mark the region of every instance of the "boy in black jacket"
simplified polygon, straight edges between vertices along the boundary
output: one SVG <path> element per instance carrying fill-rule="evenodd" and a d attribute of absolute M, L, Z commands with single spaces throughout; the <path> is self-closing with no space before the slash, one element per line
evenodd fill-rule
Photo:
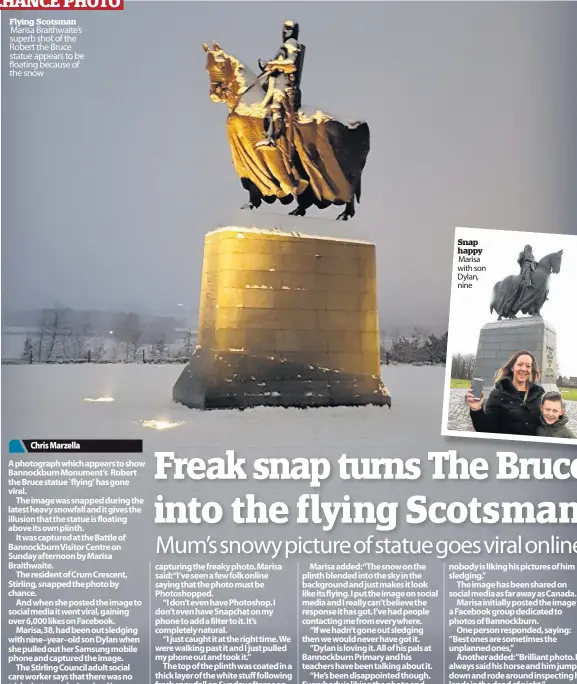
<path fill-rule="evenodd" d="M 543 395 L 541 406 L 541 418 L 536 432 L 537 436 L 560 438 L 576 439 L 576 436 L 567 425 L 568 420 L 564 410 L 565 408 L 563 399 L 560 393 L 556 392 L 549 392 Z"/>

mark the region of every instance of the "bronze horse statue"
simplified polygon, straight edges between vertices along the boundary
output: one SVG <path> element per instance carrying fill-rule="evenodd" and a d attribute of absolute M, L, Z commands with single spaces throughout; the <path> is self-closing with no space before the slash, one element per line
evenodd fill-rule
<path fill-rule="evenodd" d="M 206 66 L 210 81 L 210 98 L 215 102 L 228 104 L 227 130 L 234 166 L 243 186 L 249 192 L 249 202 L 242 208 L 256 209 L 263 203 L 271 204 L 277 201 L 286 206 L 296 200 L 297 207 L 289 214 L 303 216 L 311 205 L 323 209 L 333 205 L 346 206 L 337 219 L 346 220 L 355 215 L 355 199 L 359 202 L 361 194 L 361 177 L 370 147 L 369 127 L 365 121 L 341 122 L 335 117 L 313 108 L 300 107 L 294 118 L 294 126 L 291 145 L 283 135 L 275 148 L 264 151 L 254 146 L 262 138 L 268 112 L 263 103 L 265 88 L 250 69 L 236 58 L 226 53 L 214 42 L 211 48 L 203 42 L 207 58 Z"/>
<path fill-rule="evenodd" d="M 544 256 L 537 264 L 531 275 L 531 287 L 527 287 L 522 284 L 520 275 L 510 275 L 495 284 L 490 307 L 490 312 L 495 311 L 498 315 L 498 320 L 515 318 L 519 312 L 533 316 L 540 316 L 541 309 L 547 299 L 549 288 L 550 273 L 560 273 L 563 250 Z"/>

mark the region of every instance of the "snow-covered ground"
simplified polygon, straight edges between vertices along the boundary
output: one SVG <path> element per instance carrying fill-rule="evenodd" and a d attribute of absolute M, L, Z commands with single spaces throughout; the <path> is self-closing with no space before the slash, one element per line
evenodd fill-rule
<path fill-rule="evenodd" d="M 172 402 L 172 387 L 184 367 L 180 365 L 119 364 L 103 365 L 33 365 L 2 366 L 2 420 L 5 446 L 11 438 L 144 438 L 146 451 L 163 450 L 209 449 L 214 450 L 249 448 L 284 451 L 314 456 L 322 452 L 338 455 L 343 452 L 360 453 L 366 450 L 372 454 L 427 457 L 425 452 L 459 448 L 486 450 L 488 445 L 477 440 L 441 436 L 442 405 L 445 368 L 432 366 L 391 365 L 382 367 L 382 377 L 392 396 L 392 410 L 385 407 L 345 407 L 310 409 L 259 408 L 243 411 L 206 411 L 192 410 Z M 154 430 L 152 420 L 175 424 L 168 429 Z M 103 402 L 85 401 L 110 396 L 114 401 Z"/>
<path fill-rule="evenodd" d="M 3 422 L 11 437 L 48 436 L 59 438 L 136 437 L 176 446 L 208 444 L 229 448 L 232 442 L 283 448 L 300 444 L 346 442 L 378 446 L 387 434 L 387 439 L 402 439 L 405 446 L 415 435 L 415 417 L 410 407 L 416 403 L 420 426 L 430 434 L 440 434 L 440 403 L 444 371 L 442 367 L 387 366 L 383 368 L 383 378 L 393 397 L 393 409 L 374 407 L 351 408 L 343 407 L 310 410 L 263 408 L 241 411 L 204 411 L 192 410 L 172 402 L 172 387 L 182 370 L 182 365 L 158 365 L 126 364 L 98 365 L 3 365 L 2 380 L 4 401 Z M 143 420 L 177 423 L 173 428 L 155 430 L 143 425 Z M 84 400 L 111 397 L 115 401 L 101 402 Z M 428 399 L 434 392 L 438 400 L 431 404 Z"/>
<path fill-rule="evenodd" d="M 382 366 L 382 377 L 393 398 L 393 409 L 369 406 L 357 408 L 344 407 L 303 410 L 297 409 L 258 408 L 245 411 L 203 411 L 191 410 L 172 401 L 172 387 L 182 370 L 182 365 L 158 365 L 127 364 L 62 366 L 41 365 L 2 366 L 3 426 L 8 438 L 46 437 L 57 438 L 143 438 L 152 447 L 159 443 L 164 448 L 180 448 L 205 446 L 228 448 L 232 445 L 277 448 L 328 446 L 332 444 L 358 448 L 400 447 L 407 451 L 412 444 L 432 438 L 450 442 L 453 438 L 440 438 L 442 397 L 445 369 L 440 366 Z M 166 429 L 154 429 L 154 420 L 174 424 Z M 110 396 L 114 401 L 86 401 Z"/>

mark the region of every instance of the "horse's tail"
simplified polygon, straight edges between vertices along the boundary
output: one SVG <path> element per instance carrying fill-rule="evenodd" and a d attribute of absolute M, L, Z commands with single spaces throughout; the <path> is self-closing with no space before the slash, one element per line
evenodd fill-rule
<path fill-rule="evenodd" d="M 490 305 L 490 313 L 492 314 L 494 310 L 496 310 L 497 303 L 496 300 L 497 291 L 500 286 L 502 281 L 499 281 L 494 285 L 493 290 L 492 297 Z"/>

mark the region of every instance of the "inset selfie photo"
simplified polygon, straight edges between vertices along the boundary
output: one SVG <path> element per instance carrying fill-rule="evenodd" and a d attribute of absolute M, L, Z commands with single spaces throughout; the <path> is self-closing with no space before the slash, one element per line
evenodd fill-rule
<path fill-rule="evenodd" d="M 456 228 L 455 235 L 442 431 L 444 436 L 465 436 L 559 443 L 577 446 L 577 283 L 577 236 L 470 228 Z"/>

